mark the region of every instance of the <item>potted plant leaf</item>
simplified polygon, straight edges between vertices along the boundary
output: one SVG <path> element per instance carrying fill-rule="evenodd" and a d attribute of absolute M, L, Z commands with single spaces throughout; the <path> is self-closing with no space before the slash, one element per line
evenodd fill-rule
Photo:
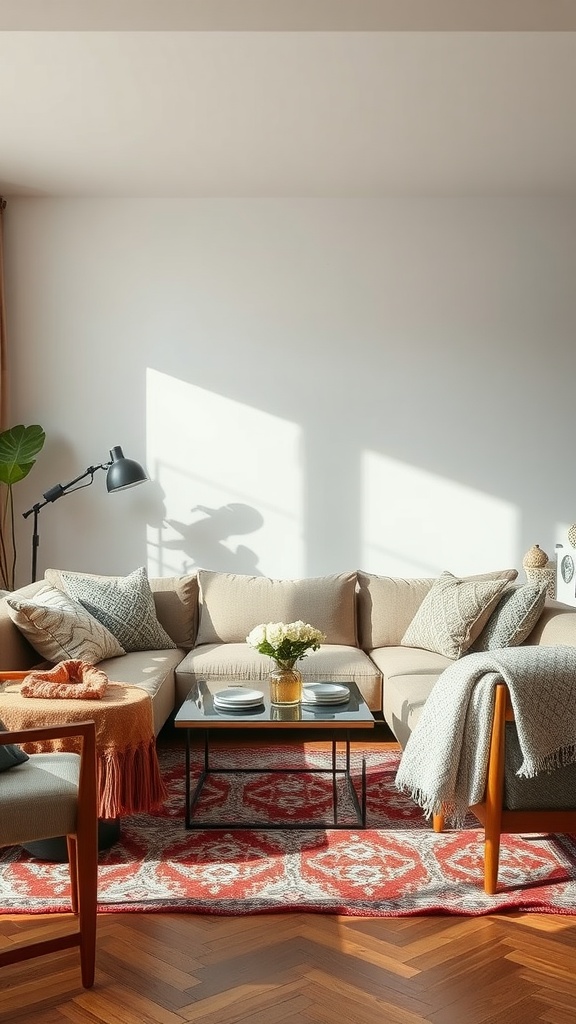
<path fill-rule="evenodd" d="M 44 444 L 46 434 L 40 425 L 25 426 L 20 424 L 0 432 L 0 588 L 13 591 L 15 584 L 16 557 L 15 516 L 13 490 L 14 485 L 27 476 Z"/>

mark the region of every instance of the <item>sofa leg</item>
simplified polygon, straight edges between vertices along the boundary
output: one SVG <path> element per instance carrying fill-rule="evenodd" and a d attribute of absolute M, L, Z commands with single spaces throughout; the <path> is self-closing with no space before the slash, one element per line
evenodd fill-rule
<path fill-rule="evenodd" d="M 445 820 L 443 814 L 433 814 L 433 828 L 436 833 L 441 833 L 444 829 Z"/>

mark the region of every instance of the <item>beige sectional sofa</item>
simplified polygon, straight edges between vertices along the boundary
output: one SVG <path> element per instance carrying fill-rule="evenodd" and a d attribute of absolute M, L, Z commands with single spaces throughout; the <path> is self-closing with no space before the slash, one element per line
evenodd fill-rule
<path fill-rule="evenodd" d="M 299 662 L 305 681 L 354 680 L 373 712 L 380 713 L 400 743 L 404 744 L 438 675 L 455 657 L 407 641 L 417 615 L 428 609 L 432 595 L 437 594 L 436 609 L 443 608 L 442 585 L 453 589 L 454 578 L 399 579 L 356 571 L 303 580 L 279 580 L 203 570 L 180 577 L 142 579 L 146 571 L 138 570 L 138 586 L 148 588 L 160 639 L 166 638 L 160 646 L 139 650 L 133 637 L 127 653 L 96 660 L 111 680 L 141 686 L 151 694 L 156 733 L 182 703 L 196 678 L 260 680 L 267 677 L 272 662 L 245 644 L 247 633 L 260 622 L 305 620 L 326 634 L 326 642 Z M 130 600 L 132 577 L 105 577 L 48 570 L 44 580 L 27 586 L 0 600 L 0 670 L 23 670 L 47 657 L 43 637 L 53 641 L 58 629 L 59 657 L 82 657 L 82 641 L 66 636 L 70 612 L 57 606 L 62 591 L 76 608 L 81 593 L 82 609 L 94 609 L 92 587 L 101 595 L 118 589 L 124 599 Z M 530 611 L 535 623 L 523 642 L 527 644 L 576 644 L 576 610 L 543 597 Z M 471 613 L 471 623 L 463 624 L 460 605 L 456 608 L 460 636 L 455 656 L 474 639 L 477 643 L 503 596 L 510 593 L 515 570 L 475 577 L 475 586 L 486 598 L 481 613 Z M 434 635 L 429 643 L 431 647 L 438 646 Z"/>

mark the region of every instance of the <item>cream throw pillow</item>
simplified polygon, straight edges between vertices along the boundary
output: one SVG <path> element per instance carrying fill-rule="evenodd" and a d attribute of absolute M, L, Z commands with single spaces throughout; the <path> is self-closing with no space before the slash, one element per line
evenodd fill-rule
<path fill-rule="evenodd" d="M 459 658 L 472 644 L 481 632 L 509 583 L 507 579 L 496 580 L 459 578 L 445 571 L 427 594 L 402 638 L 401 645 L 427 649 L 453 659 Z"/>
<path fill-rule="evenodd" d="M 126 652 L 110 631 L 73 599 L 56 589 L 46 585 L 39 590 L 32 599 L 23 599 L 12 596 L 6 598 L 10 617 L 18 629 L 36 651 L 45 659 L 55 663 L 70 659 L 79 659 L 93 665 L 104 659 L 123 656 Z"/>
<path fill-rule="evenodd" d="M 327 644 L 356 645 L 355 599 L 356 573 L 352 572 L 308 579 L 284 580 L 204 570 L 198 570 L 201 602 L 197 644 L 216 643 L 241 643 L 255 626 L 267 622 L 290 622 L 300 619 L 310 624 L 325 634 Z"/>

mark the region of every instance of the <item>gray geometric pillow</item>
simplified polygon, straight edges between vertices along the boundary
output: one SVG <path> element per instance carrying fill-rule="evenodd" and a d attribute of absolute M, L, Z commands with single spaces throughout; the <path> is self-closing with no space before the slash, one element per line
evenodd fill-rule
<path fill-rule="evenodd" d="M 96 578 L 91 575 L 64 571 L 60 572 L 61 582 L 69 595 L 79 601 L 88 612 L 97 619 L 115 636 L 126 652 L 153 650 L 173 649 L 177 646 L 158 621 L 153 597 L 145 567 L 141 567 L 125 577 Z"/>
<path fill-rule="evenodd" d="M 501 648 L 518 646 L 529 636 L 538 621 L 546 600 L 546 583 L 530 583 L 516 588 L 512 588 L 504 593 L 480 635 L 471 647 L 470 652 L 486 651 Z"/>

